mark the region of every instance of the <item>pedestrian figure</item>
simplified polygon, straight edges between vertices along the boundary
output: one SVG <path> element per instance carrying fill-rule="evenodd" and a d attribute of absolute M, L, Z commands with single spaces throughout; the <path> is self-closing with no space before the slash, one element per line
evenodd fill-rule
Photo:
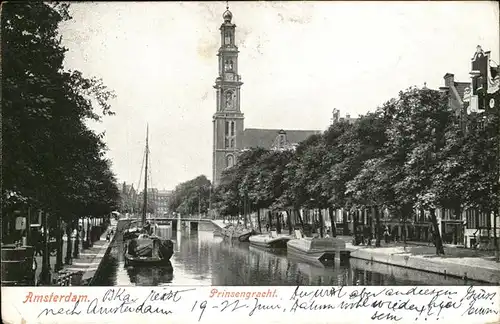
<path fill-rule="evenodd" d="M 395 242 L 396 230 L 396 226 L 393 226 L 390 233 L 390 240 L 393 242 Z"/>
<path fill-rule="evenodd" d="M 268 222 L 266 225 L 266 229 L 269 233 L 269 228 L 270 226 Z"/>
<path fill-rule="evenodd" d="M 372 245 L 371 244 L 370 229 L 371 228 L 367 225 L 364 225 L 362 229 L 363 231 L 363 241 L 366 239 L 366 243 L 362 242 L 368 246 Z"/>
<path fill-rule="evenodd" d="M 38 231 L 34 233 L 37 233 L 35 239 L 35 247 L 36 251 L 35 256 L 42 256 L 42 250 L 44 238 L 43 240 L 43 234 Z"/>
<path fill-rule="evenodd" d="M 385 226 L 384 233 L 383 233 L 386 245 L 387 244 L 389 243 L 389 231 L 387 226 Z"/>
<path fill-rule="evenodd" d="M 110 232 L 108 232 L 106 236 L 106 239 L 109 243 L 110 239 Z"/>

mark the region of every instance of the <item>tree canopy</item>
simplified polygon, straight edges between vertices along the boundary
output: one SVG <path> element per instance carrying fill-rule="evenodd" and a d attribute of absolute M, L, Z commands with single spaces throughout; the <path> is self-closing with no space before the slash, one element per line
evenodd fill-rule
<path fill-rule="evenodd" d="M 456 113 L 449 106 L 446 97 L 441 92 L 425 88 L 409 88 L 376 109 L 374 113 L 369 113 L 352 123 L 342 120 L 334 122 L 323 134 L 313 135 L 298 145 L 294 151 L 272 151 L 261 148 L 245 150 L 237 158 L 237 164 L 223 172 L 220 185 L 215 189 L 218 211 L 225 215 L 235 215 L 241 212 L 240 202 L 246 197 L 254 208 L 287 209 L 307 209 L 346 208 L 350 210 L 359 210 L 373 207 L 388 210 L 391 216 L 397 219 L 409 219 L 416 209 L 431 211 L 431 220 L 437 230 L 437 224 L 434 209 L 439 208 L 458 210 L 472 206 L 488 213 L 498 208 L 498 184 L 495 180 L 495 154 L 497 150 L 496 134 L 494 130 L 498 128 L 498 117 L 488 114 L 473 114 L 469 116 L 468 130 L 464 133 Z"/>
<path fill-rule="evenodd" d="M 86 120 L 99 121 L 104 116 L 113 114 L 109 101 L 114 97 L 113 92 L 107 89 L 102 80 L 84 77 L 80 71 L 64 70 L 63 63 L 67 49 L 62 46 L 57 25 L 70 18 L 68 3 L 18 2 L 7 2 L 2 7 L 2 95 L 3 139 L 2 143 L 3 161 L 2 165 L 3 183 L 2 189 L 3 213 L 24 204 L 60 215 L 70 220 L 76 217 L 93 215 L 98 216 L 108 213 L 116 207 L 119 196 L 115 177 L 111 171 L 111 163 L 105 157 L 106 146 L 103 141 L 103 134 L 97 134 L 88 128 Z"/>
<path fill-rule="evenodd" d="M 209 208 L 209 203 L 211 187 L 211 184 L 205 175 L 201 175 L 195 178 L 177 185 L 169 202 L 169 209 L 182 215 L 192 215 L 200 213 L 207 213 Z"/>

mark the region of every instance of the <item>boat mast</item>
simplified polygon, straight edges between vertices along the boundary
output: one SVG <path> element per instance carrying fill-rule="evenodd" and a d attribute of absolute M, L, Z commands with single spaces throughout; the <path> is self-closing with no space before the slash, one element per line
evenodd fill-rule
<path fill-rule="evenodd" d="M 148 157 L 149 151 L 148 140 L 149 126 L 147 125 L 146 145 L 146 149 L 145 168 L 145 172 L 144 191 L 144 200 L 143 207 L 142 221 L 143 227 L 146 223 L 147 205 L 147 183 L 148 163 Z"/>

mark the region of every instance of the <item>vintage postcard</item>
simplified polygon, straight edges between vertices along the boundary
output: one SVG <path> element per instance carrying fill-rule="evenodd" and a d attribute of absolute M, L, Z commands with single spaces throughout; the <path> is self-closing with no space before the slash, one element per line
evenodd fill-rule
<path fill-rule="evenodd" d="M 500 214 L 500 9 L 496 1 L 430 2 L 320 1 L 150 2 L 12 2 L 1 4 L 2 119 L 2 320 L 6 323 L 212 323 L 221 321 L 281 323 L 396 323 L 494 323 L 500 320 Z"/>

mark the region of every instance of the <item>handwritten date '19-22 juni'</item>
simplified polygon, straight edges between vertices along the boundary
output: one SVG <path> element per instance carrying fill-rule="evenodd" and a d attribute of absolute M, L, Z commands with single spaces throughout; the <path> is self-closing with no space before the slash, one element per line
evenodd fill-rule
<path fill-rule="evenodd" d="M 476 305 L 477 301 L 489 301 L 494 307 L 496 293 L 489 293 L 482 289 L 477 290 L 472 286 L 468 288 L 467 293 L 463 296 L 459 296 L 457 292 L 444 289 L 430 289 L 415 287 L 403 290 L 391 288 L 364 288 L 345 293 L 344 287 L 323 288 L 314 290 L 306 289 L 298 286 L 288 299 L 271 302 L 265 299 L 254 298 L 249 300 L 243 299 L 234 299 L 215 302 L 210 300 L 196 301 L 191 310 L 192 312 L 199 311 L 199 322 L 207 309 L 213 309 L 220 312 L 234 312 L 241 311 L 248 312 L 248 317 L 263 311 L 276 311 L 296 313 L 301 312 L 310 312 L 341 309 L 339 310 L 374 309 L 371 320 L 383 320 L 400 321 L 404 316 L 394 314 L 397 312 L 406 316 L 415 316 L 415 320 L 439 319 L 441 312 L 445 309 L 465 309 L 462 315 L 485 315 L 499 312 L 492 308 Z M 418 302 L 413 301 L 416 297 L 420 297 Z M 426 301 L 422 303 L 422 296 Z"/>
<path fill-rule="evenodd" d="M 274 298 L 214 298 L 216 288 L 204 299 L 192 298 L 199 295 L 196 288 L 179 290 L 163 288 L 152 289 L 146 298 L 133 297 L 132 293 L 123 288 L 107 290 L 102 298 L 95 298 L 84 304 L 78 301 L 70 306 L 49 307 L 42 310 L 38 316 L 76 315 L 85 314 L 99 315 L 128 313 L 166 315 L 191 313 L 200 321 L 210 313 L 234 313 L 240 316 L 253 316 L 257 314 L 278 312 L 298 314 L 303 313 L 333 311 L 338 312 L 361 309 L 368 310 L 372 320 L 382 320 L 399 321 L 403 319 L 414 320 L 432 320 L 441 319 L 443 310 L 459 311 L 462 316 L 498 314 L 494 304 L 498 301 L 497 292 L 488 292 L 481 288 L 469 287 L 465 293 L 444 289 L 437 289 L 421 287 L 401 288 L 365 287 L 355 290 L 338 287 L 312 289 L 298 286 L 290 296 L 278 296 Z"/>

